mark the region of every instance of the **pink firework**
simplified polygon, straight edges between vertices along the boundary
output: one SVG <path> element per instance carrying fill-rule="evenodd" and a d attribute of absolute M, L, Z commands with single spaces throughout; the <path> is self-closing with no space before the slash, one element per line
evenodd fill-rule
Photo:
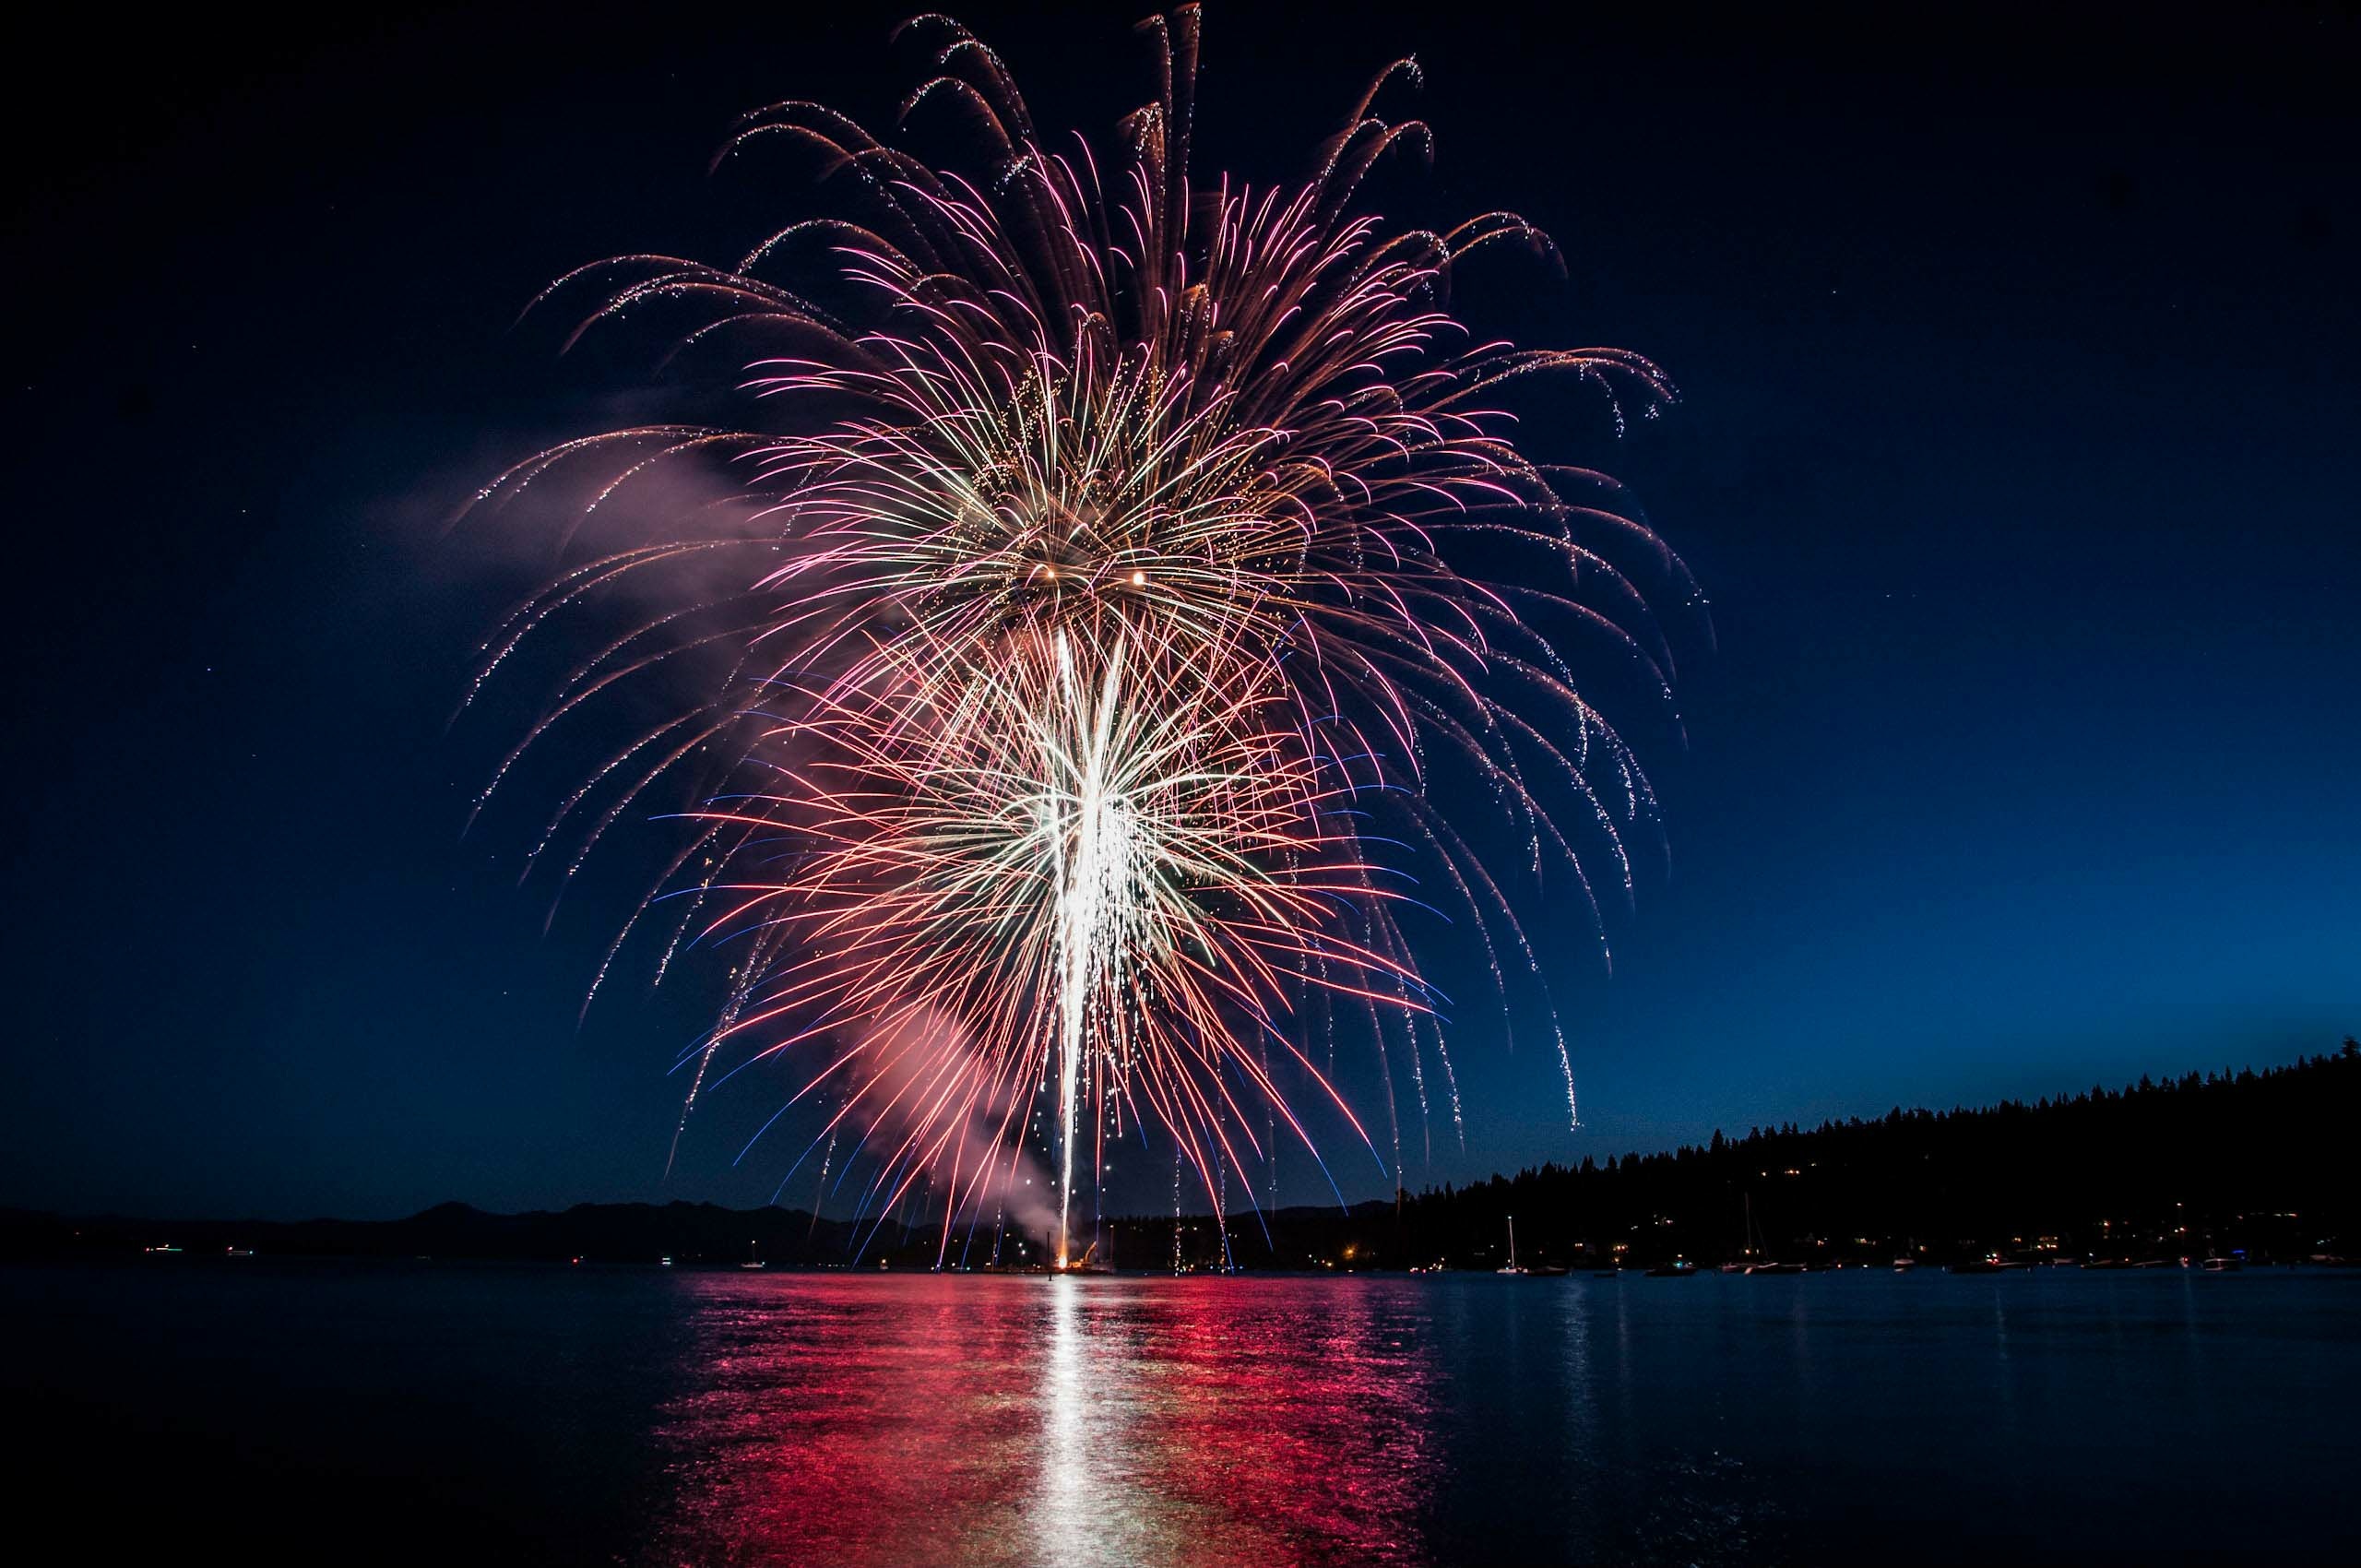
<path fill-rule="evenodd" d="M 1046 145 L 996 54 L 945 18 L 911 22 L 936 63 L 900 116 L 952 114 L 979 158 L 967 173 L 931 167 L 819 104 L 790 101 L 745 117 L 721 156 L 780 143 L 811 159 L 849 209 L 782 227 L 730 267 L 640 255 L 561 278 L 536 308 L 573 311 L 573 337 L 631 315 L 658 320 L 684 365 L 721 354 L 777 429 L 639 426 L 568 442 L 503 474 L 479 501 L 592 475 L 584 510 L 661 519 L 568 568 L 487 644 L 486 676 L 555 617 L 620 615 L 486 789 L 553 728 L 601 707 L 636 711 L 629 735 L 564 803 L 533 854 L 566 853 L 568 879 L 611 824 L 675 800 L 686 830 L 665 877 L 607 956 L 649 919 L 670 927 L 658 975 L 686 940 L 734 944 L 720 1024 L 684 1055 L 688 1112 L 713 1081 L 758 1063 L 786 1063 L 833 1159 L 841 1140 L 866 1158 L 865 1209 L 884 1215 L 923 1185 L 949 1240 L 1003 1206 L 1033 1146 L 1052 1154 L 1062 1265 L 1073 1195 L 1119 1136 L 1161 1136 L 1222 1205 L 1228 1170 L 1268 1162 L 1275 1137 L 1313 1141 L 1282 1085 L 1308 1086 L 1372 1146 L 1305 1040 L 1355 1024 L 1386 1075 L 1406 1065 L 1424 1119 L 1434 1082 L 1458 1123 L 1458 1097 L 1433 999 L 1394 918 L 1406 885 L 1384 849 L 1437 868 L 1494 968 L 1541 967 L 1502 885 L 1428 796 L 1437 766 L 1478 782 L 1539 874 L 1563 875 L 1598 921 L 1589 859 L 1629 892 L 1625 833 L 1654 811 L 1643 773 L 1577 683 L 1568 637 L 1594 637 L 1669 698 L 1670 657 L 1640 584 L 1698 602 L 1688 575 L 1604 475 L 1525 457 L 1491 397 L 1508 380 L 1549 372 L 1595 386 L 1614 420 L 1656 412 L 1672 390 L 1653 364 L 1617 349 L 1528 350 L 1472 339 L 1442 304 L 1453 269 L 1494 242 L 1547 243 L 1513 215 L 1394 233 L 1354 204 L 1374 164 L 1429 134 L 1374 107 L 1410 62 L 1380 72 L 1300 185 L 1258 188 L 1190 174 L 1197 18 L 1192 6 L 1143 25 L 1157 50 L 1159 97 L 1126 118 L 1112 153 Z M 648 508 L 632 501 L 682 469 L 733 476 L 710 505 Z M 1573 1075 L 1552 1015 L 1571 1121 Z"/>

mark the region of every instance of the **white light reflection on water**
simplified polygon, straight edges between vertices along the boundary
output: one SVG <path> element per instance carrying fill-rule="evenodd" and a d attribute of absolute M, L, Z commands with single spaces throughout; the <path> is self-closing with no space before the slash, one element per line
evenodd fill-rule
<path fill-rule="evenodd" d="M 1079 1297 L 1086 1284 L 1070 1275 L 1048 1279 L 1050 1324 L 1043 1375 L 1043 1421 L 1041 1502 L 1034 1515 L 1040 1539 L 1039 1562 L 1082 1565 L 1127 1559 L 1109 1554 L 1117 1538 L 1133 1534 L 1119 1498 L 1108 1494 L 1099 1463 L 1115 1459 L 1112 1420 L 1094 1424 L 1086 1381 L 1086 1353 Z M 1110 1418 L 1119 1402 L 1109 1396 L 1099 1403 Z"/>

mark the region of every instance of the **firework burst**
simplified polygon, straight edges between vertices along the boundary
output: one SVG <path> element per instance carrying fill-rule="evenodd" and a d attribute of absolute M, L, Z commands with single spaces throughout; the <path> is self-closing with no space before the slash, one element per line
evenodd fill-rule
<path fill-rule="evenodd" d="M 1391 1063 L 1406 1064 L 1425 1117 L 1432 1066 L 1455 1125 L 1458 1101 L 1433 1000 L 1394 920 L 1404 885 L 1380 860 L 1382 812 L 1469 916 L 1493 968 L 1541 968 L 1501 883 L 1427 801 L 1436 757 L 1480 779 L 1528 847 L 1529 873 L 1565 876 L 1597 921 L 1592 867 L 1629 892 L 1626 831 L 1654 811 L 1644 776 L 1578 684 L 1565 645 L 1591 636 L 1669 700 L 1671 659 L 1641 585 L 1697 603 L 1688 575 L 1605 475 L 1529 460 L 1490 397 L 1505 381 L 1547 371 L 1597 387 L 1616 423 L 1672 396 L 1655 366 L 1620 350 L 1534 350 L 1471 340 L 1442 303 L 1454 267 L 1496 242 L 1547 243 L 1513 215 L 1394 233 L 1353 206 L 1377 160 L 1429 136 L 1374 109 L 1408 61 L 1380 73 L 1300 185 L 1260 189 L 1190 174 L 1197 19 L 1192 7 L 1146 22 L 1162 85 L 1108 156 L 1045 144 L 997 55 L 945 18 L 908 24 L 934 64 L 900 116 L 955 115 L 979 167 L 937 169 L 816 103 L 780 102 L 742 120 L 721 157 L 780 143 L 812 158 L 851 210 L 787 225 L 727 268 L 645 255 L 594 264 L 552 284 L 535 309 L 569 313 L 573 339 L 626 316 L 656 319 L 683 366 L 721 354 L 778 424 L 767 433 L 668 423 L 595 434 L 540 454 L 485 487 L 479 503 L 591 475 L 584 517 L 683 464 L 734 472 L 727 496 L 575 563 L 486 644 L 485 677 L 554 620 L 635 608 L 575 669 L 485 791 L 552 728 L 647 687 L 686 693 L 571 792 L 533 853 L 575 872 L 608 827 L 662 790 L 685 791 L 684 837 L 664 878 L 607 956 L 651 920 L 667 929 L 658 976 L 687 940 L 736 944 L 721 1023 L 683 1055 L 687 1112 L 713 1082 L 760 1062 L 801 1062 L 789 1103 L 822 1107 L 813 1149 L 848 1141 L 868 1157 L 864 1209 L 883 1216 L 925 1183 L 944 1239 L 994 1212 L 1031 1143 L 1054 1152 L 1062 1265 L 1079 1151 L 1137 1130 L 1165 1136 L 1220 1204 L 1225 1172 L 1268 1160 L 1275 1136 L 1313 1143 L 1281 1084 L 1310 1085 L 1376 1150 L 1304 1043 L 1307 1027 L 1358 1021 L 1386 1073 L 1394 1179 L 1402 1173 Z M 1572 1119 L 1573 1076 L 1552 1022 Z"/>

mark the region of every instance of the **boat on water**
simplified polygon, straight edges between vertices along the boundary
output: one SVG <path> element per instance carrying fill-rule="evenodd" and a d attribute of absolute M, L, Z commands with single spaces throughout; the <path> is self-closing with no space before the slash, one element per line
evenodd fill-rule
<path fill-rule="evenodd" d="M 1509 1255 L 1507 1264 L 1496 1271 L 1500 1276 L 1525 1275 L 1529 1271 L 1518 1265 L 1516 1259 L 1516 1248 L 1513 1226 L 1513 1217 L 1510 1216 L 1507 1219 Z"/>
<path fill-rule="evenodd" d="M 1668 1278 L 1673 1277 L 1686 1278 L 1695 1276 L 1699 1271 L 1694 1264 L 1685 1259 L 1676 1259 L 1650 1268 L 1645 1272 L 1648 1277 Z"/>
<path fill-rule="evenodd" d="M 2220 1273 L 2241 1271 L 2244 1265 L 2243 1260 L 2233 1256 L 2213 1256 L 2202 1259 L 2201 1267 L 2204 1272 Z"/>
<path fill-rule="evenodd" d="M 2008 1259 L 1995 1251 L 1979 1259 L 1964 1260 L 1951 1265 L 1951 1272 L 1956 1274 L 1984 1274 L 2030 1270 L 2033 1265 L 2025 1262 Z"/>
<path fill-rule="evenodd" d="M 766 1265 L 758 1255 L 755 1241 L 750 1240 L 749 1248 L 749 1259 L 741 1263 L 739 1266 L 742 1269 L 758 1270 L 765 1268 Z"/>
<path fill-rule="evenodd" d="M 1910 1256 L 1897 1256 L 1892 1261 L 1892 1267 L 1895 1272 L 1905 1272 L 1913 1270 L 1917 1266 L 1917 1259 Z"/>
<path fill-rule="evenodd" d="M 1095 1244 L 1093 1248 L 1086 1251 L 1082 1256 L 1073 1259 L 1062 1265 L 1052 1265 L 1047 1272 L 1062 1275 L 1107 1275 L 1115 1272 L 1109 1265 L 1094 1259 Z M 1216 1272 L 1238 1272 L 1231 1268 Z"/>
<path fill-rule="evenodd" d="M 1743 1194 L 1744 1222 L 1740 1260 L 1736 1264 L 1723 1265 L 1722 1271 L 1753 1275 L 1790 1275 L 1809 1272 L 1809 1265 L 1799 1263 L 1779 1263 L 1767 1258 L 1767 1241 L 1753 1219 L 1751 1194 Z"/>

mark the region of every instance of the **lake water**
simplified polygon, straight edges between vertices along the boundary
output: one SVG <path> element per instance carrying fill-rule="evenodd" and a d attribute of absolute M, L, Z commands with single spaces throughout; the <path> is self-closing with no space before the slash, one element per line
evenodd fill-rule
<path fill-rule="evenodd" d="M 2230 1561 L 2361 1559 L 2355 1418 L 2361 1391 L 2361 1277 L 2312 1271 L 1839 1275 L 1768 1278 L 932 1277 L 180 1259 L 2 1269 L 15 1540 L 53 1528 L 106 1562 L 229 1551 L 236 1561 L 858 1565 L 1574 1562 L 1723 1563 L 1995 1560 Z"/>

